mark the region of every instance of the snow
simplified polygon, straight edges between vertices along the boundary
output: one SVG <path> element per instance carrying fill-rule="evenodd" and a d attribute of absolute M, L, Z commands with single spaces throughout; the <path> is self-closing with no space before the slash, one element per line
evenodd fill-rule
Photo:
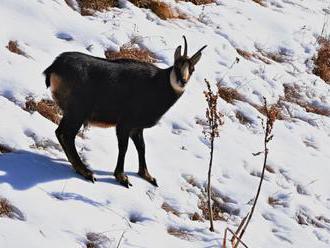
<path fill-rule="evenodd" d="M 102 233 L 110 239 L 110 247 L 116 247 L 122 236 L 120 247 L 220 247 L 225 227 L 236 229 L 240 221 L 248 212 L 258 184 L 263 157 L 251 154 L 262 150 L 263 131 L 259 120 L 260 113 L 250 104 L 261 105 L 264 96 L 271 103 L 276 103 L 284 93 L 284 85 L 299 85 L 302 98 L 308 103 L 330 109 L 330 86 L 312 73 L 312 59 L 318 48 L 317 37 L 321 32 L 330 5 L 326 0 L 267 0 L 265 8 L 249 0 L 220 0 L 205 6 L 196 6 L 187 2 L 166 1 L 189 17 L 184 20 L 161 20 L 149 10 L 137 8 L 126 0 L 120 0 L 120 7 L 90 16 L 83 16 L 66 5 L 65 0 L 1 0 L 0 13 L 0 143 L 11 148 L 15 152 L 0 155 L 0 196 L 6 198 L 24 214 L 24 220 L 0 218 L 0 247 L 84 247 L 87 232 Z M 140 47 L 146 47 L 157 55 L 157 65 L 163 68 L 172 65 L 175 47 L 183 43 L 182 34 L 187 37 L 190 55 L 204 45 L 208 45 L 183 96 L 154 127 L 145 131 L 149 171 L 157 180 L 160 187 L 156 188 L 136 176 L 138 158 L 131 143 L 126 157 L 125 168 L 134 187 L 126 189 L 117 184 L 113 176 L 117 153 L 117 144 L 114 129 L 91 128 L 84 132 L 84 138 L 77 137 L 77 147 L 83 158 L 95 173 L 98 182 L 94 184 L 85 181 L 72 170 L 54 134 L 56 126 L 36 112 L 31 114 L 22 109 L 27 97 L 50 99 L 50 92 L 45 88 L 42 72 L 60 52 L 78 51 L 103 57 L 106 49 L 119 50 L 120 46 L 134 39 Z M 271 143 L 268 164 L 275 172 L 267 172 L 258 205 L 243 240 L 251 247 L 330 247 L 330 203 L 330 189 L 328 179 L 330 172 L 330 117 L 311 113 L 294 103 L 284 103 L 291 118 L 277 121 L 274 128 L 274 138 Z M 208 222 L 190 221 L 189 214 L 202 213 L 198 207 L 199 197 L 206 182 L 209 153 L 208 144 L 196 119 L 205 119 L 204 78 L 208 79 L 214 88 L 219 79 L 226 86 L 237 89 L 248 101 L 231 104 L 219 99 L 219 108 L 224 115 L 225 124 L 221 128 L 220 137 L 216 140 L 212 184 L 227 210 L 227 221 L 215 221 L 215 234 L 208 230 Z M 250 52 L 280 53 L 286 60 L 282 63 L 272 61 L 269 65 L 256 58 L 247 61 L 236 52 L 237 48 Z M 16 40 L 27 56 L 11 53 L 6 47 L 9 40 Z M 168 228 L 179 229 L 190 235 L 188 239 L 181 239 L 167 233 Z M 239 110 L 252 122 L 248 125 L 241 125 L 234 114 Z M 164 201 L 179 212 L 179 216 L 164 211 L 161 207 Z M 269 205 L 269 197 L 276 200 L 276 205 Z M 305 225 L 298 223 L 298 215 L 305 220 Z M 237 57 L 241 58 L 238 63 L 233 63 Z"/>

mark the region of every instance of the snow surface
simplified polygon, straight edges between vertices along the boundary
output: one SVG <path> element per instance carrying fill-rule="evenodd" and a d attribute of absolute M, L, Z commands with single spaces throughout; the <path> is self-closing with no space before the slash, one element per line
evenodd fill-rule
<path fill-rule="evenodd" d="M 248 211 L 257 187 L 262 163 L 262 156 L 255 157 L 251 154 L 262 150 L 263 133 L 259 118 L 260 113 L 246 101 L 230 104 L 220 99 L 219 108 L 224 115 L 225 123 L 216 142 L 212 184 L 225 203 L 227 221 L 215 221 L 215 234 L 208 230 L 209 222 L 190 221 L 189 214 L 200 213 L 198 196 L 206 181 L 209 153 L 208 144 L 196 119 L 204 119 L 205 104 L 202 92 L 205 88 L 203 81 L 206 77 L 215 87 L 215 82 L 221 80 L 224 85 L 238 90 L 251 103 L 260 105 L 264 96 L 273 104 L 284 94 L 284 84 L 299 85 L 304 100 L 330 110 L 330 86 L 312 73 L 312 59 L 318 48 L 317 40 L 330 10 L 328 0 L 266 0 L 267 7 L 263 7 L 250 0 L 221 0 L 205 6 L 196 6 L 188 2 L 166 1 L 190 18 L 183 20 L 161 20 L 149 10 L 137 8 L 126 0 L 122 0 L 119 8 L 85 17 L 67 6 L 64 0 L 0 0 L 0 143 L 15 150 L 11 153 L 0 155 L 0 196 L 6 198 L 24 214 L 24 220 L 0 218 L 0 247 L 85 247 L 87 232 L 104 233 L 110 240 L 106 247 L 116 247 L 123 234 L 120 247 L 220 247 L 225 227 L 235 228 Z M 56 126 L 36 112 L 31 114 L 22 109 L 27 97 L 50 98 L 50 94 L 45 87 L 42 72 L 62 51 L 79 51 L 103 57 L 105 49 L 110 48 L 114 50 L 133 39 L 157 55 L 159 67 L 167 67 L 173 63 L 174 48 L 183 42 L 182 34 L 187 36 L 190 54 L 208 44 L 184 95 L 161 120 L 158 125 L 146 131 L 147 159 L 151 174 L 157 178 L 160 187 L 156 188 L 136 176 L 137 166 L 137 155 L 131 143 L 126 159 L 125 168 L 133 185 L 129 190 L 117 185 L 112 173 L 116 164 L 117 146 L 114 129 L 91 128 L 85 132 L 85 138 L 77 138 L 78 149 L 96 175 L 97 183 L 93 184 L 85 181 L 72 170 L 54 134 Z M 243 240 L 251 247 L 330 247 L 330 118 L 307 112 L 296 104 L 287 103 L 286 107 L 292 118 L 276 122 L 268 163 L 275 173 L 267 173 L 255 214 Z M 257 59 L 246 60 L 236 52 L 236 48 L 257 53 L 257 48 L 267 52 L 280 53 L 287 59 L 282 63 L 272 61 L 268 65 Z M 27 57 L 11 53 L 6 47 L 9 40 L 16 40 Z M 175 228 L 187 233 L 189 241 L 168 234 L 167 228 Z M 236 110 L 248 116 L 251 124 L 241 125 L 235 115 Z M 164 201 L 181 214 L 177 216 L 161 209 Z M 273 206 L 268 203 L 269 196 L 279 204 Z M 305 219 L 305 225 L 298 224 L 298 215 Z M 237 56 L 241 61 L 231 67 Z"/>

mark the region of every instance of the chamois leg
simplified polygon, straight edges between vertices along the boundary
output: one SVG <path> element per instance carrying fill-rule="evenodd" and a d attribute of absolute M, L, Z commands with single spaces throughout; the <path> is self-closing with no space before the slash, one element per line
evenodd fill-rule
<path fill-rule="evenodd" d="M 76 172 L 94 183 L 96 180 L 93 175 L 93 172 L 87 168 L 85 164 L 81 160 L 77 152 L 75 145 L 75 138 L 83 122 L 83 119 L 74 119 L 78 116 L 73 116 L 64 114 L 64 115 L 58 127 L 55 132 L 58 139 L 69 161 L 72 165 Z"/>
<path fill-rule="evenodd" d="M 130 136 L 134 143 L 137 151 L 138 152 L 139 164 L 139 168 L 138 175 L 155 186 L 158 186 L 155 178 L 154 178 L 149 174 L 146 163 L 145 156 L 145 144 L 143 134 L 143 129 L 137 129 L 131 131 Z"/>
<path fill-rule="evenodd" d="M 127 175 L 124 172 L 124 162 L 127 149 L 128 145 L 129 135 L 130 130 L 127 128 L 123 126 L 119 125 L 117 125 L 116 129 L 116 133 L 118 141 L 118 146 L 119 150 L 116 168 L 114 173 L 115 177 L 120 184 L 128 188 L 133 185 L 129 182 Z"/>

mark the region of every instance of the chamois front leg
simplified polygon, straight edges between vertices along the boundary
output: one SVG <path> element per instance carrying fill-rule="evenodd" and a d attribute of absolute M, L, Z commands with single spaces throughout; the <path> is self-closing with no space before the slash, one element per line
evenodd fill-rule
<path fill-rule="evenodd" d="M 145 144 L 143 134 L 143 129 L 135 129 L 130 132 L 130 136 L 134 143 L 137 151 L 138 152 L 139 164 L 139 168 L 138 175 L 155 186 L 159 187 L 158 186 L 156 179 L 151 176 L 148 171 L 145 158 Z"/>
<path fill-rule="evenodd" d="M 117 125 L 116 129 L 116 133 L 118 142 L 118 147 L 119 151 L 118 156 L 116 168 L 114 174 L 115 177 L 120 184 L 128 188 L 133 185 L 129 182 L 127 175 L 124 172 L 124 165 L 125 157 L 128 145 L 129 136 L 130 130 L 127 128 L 121 125 Z"/>
<path fill-rule="evenodd" d="M 94 183 L 96 180 L 93 175 L 93 172 L 87 168 L 85 164 L 81 160 L 77 152 L 75 145 L 75 138 L 81 126 L 83 121 L 72 117 L 68 117 L 71 115 L 64 115 L 58 127 L 55 132 L 58 139 L 69 161 L 72 165 L 76 172 L 84 177 L 88 180 Z"/>

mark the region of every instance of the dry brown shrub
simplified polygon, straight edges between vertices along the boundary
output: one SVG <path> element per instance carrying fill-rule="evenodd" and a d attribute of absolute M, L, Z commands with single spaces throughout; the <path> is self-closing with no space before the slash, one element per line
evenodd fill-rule
<path fill-rule="evenodd" d="M 252 60 L 254 58 L 259 60 L 265 63 L 266 64 L 271 64 L 271 61 L 265 57 L 257 53 L 251 52 L 250 52 L 237 48 L 236 50 L 239 55 L 248 60 Z"/>
<path fill-rule="evenodd" d="M 92 15 L 97 11 L 103 11 L 113 7 L 118 7 L 118 0 L 78 0 L 78 3 L 81 10 L 80 13 L 84 16 L 88 15 Z M 65 1 L 68 3 L 68 0 Z"/>
<path fill-rule="evenodd" d="M 229 87 L 223 86 L 218 81 L 218 93 L 221 98 L 227 102 L 232 104 L 236 101 L 234 100 L 241 101 L 246 101 L 245 97 L 240 94 L 237 90 Z"/>
<path fill-rule="evenodd" d="M 176 227 L 169 227 L 167 230 L 168 234 L 169 234 L 178 238 L 190 241 L 194 240 L 193 235 L 188 233 L 187 231 L 180 229 Z"/>
<path fill-rule="evenodd" d="M 0 217 L 6 217 L 14 219 L 24 220 L 25 219 L 24 216 L 20 210 L 16 207 L 11 204 L 7 199 L 0 197 Z"/>
<path fill-rule="evenodd" d="M 210 4 L 216 2 L 213 0 L 184 0 L 182 1 L 189 2 L 190 2 L 196 5 L 201 5 Z"/>
<path fill-rule="evenodd" d="M 171 213 L 177 216 L 181 215 L 180 214 L 179 212 L 166 202 L 163 202 L 162 206 L 160 207 L 168 213 Z"/>
<path fill-rule="evenodd" d="M 35 112 L 36 111 L 49 120 L 56 124 L 59 124 L 61 119 L 62 112 L 55 102 L 51 100 L 42 99 L 41 101 L 37 102 L 32 98 L 28 98 L 25 104 L 25 110 L 31 113 Z"/>
<path fill-rule="evenodd" d="M 320 107 L 322 106 L 317 106 L 303 100 L 301 94 L 299 93 L 303 90 L 298 85 L 294 84 L 295 85 L 284 84 L 284 97 L 280 97 L 280 101 L 284 101 L 293 103 L 298 105 L 303 108 L 308 112 L 320 115 L 326 116 L 330 116 L 330 110 L 325 108 Z"/>
<path fill-rule="evenodd" d="M 253 56 L 253 53 L 237 48 L 236 49 L 237 53 L 243 57 L 248 60 L 251 60 Z"/>
<path fill-rule="evenodd" d="M 105 235 L 101 233 L 88 232 L 86 235 L 86 243 L 85 241 L 86 248 L 94 248 L 111 247 L 112 245 L 112 243 L 110 239 Z"/>
<path fill-rule="evenodd" d="M 12 149 L 5 145 L 1 144 L 0 145 L 0 154 L 7 153 L 9 153 L 13 151 Z"/>
<path fill-rule="evenodd" d="M 13 41 L 11 39 L 8 43 L 8 45 L 6 47 L 10 52 L 20 55 L 27 57 L 28 57 L 27 55 L 24 51 L 20 49 L 17 41 Z"/>
<path fill-rule="evenodd" d="M 133 4 L 140 8 L 144 8 L 149 9 L 153 12 L 160 18 L 164 20 L 169 19 L 175 19 L 177 18 L 182 19 L 186 19 L 187 17 L 185 14 L 181 13 L 176 9 L 172 7 L 166 3 L 155 0 L 130 0 Z"/>
<path fill-rule="evenodd" d="M 149 63 L 153 63 L 157 61 L 155 58 L 156 56 L 151 52 L 148 49 L 144 48 L 141 49 L 130 46 L 122 46 L 119 52 L 108 50 L 105 51 L 105 57 L 110 60 L 121 59 L 132 59 L 140 61 Z"/>
<path fill-rule="evenodd" d="M 240 111 L 236 111 L 236 114 L 235 115 L 239 122 L 244 125 L 252 124 L 253 123 L 244 113 Z"/>
<path fill-rule="evenodd" d="M 281 200 L 273 197 L 271 196 L 269 197 L 268 198 L 268 204 L 272 206 L 273 207 L 280 206 L 284 207 L 288 207 L 288 206 L 287 202 Z"/>
<path fill-rule="evenodd" d="M 265 0 L 251 0 L 254 2 L 264 7 L 266 7 L 267 6 L 265 2 L 263 1 Z"/>
<path fill-rule="evenodd" d="M 315 69 L 314 67 L 313 73 L 323 79 L 326 83 L 330 84 L 330 59 L 329 61 L 330 55 L 330 39 L 326 39 L 322 38 L 324 39 L 320 39 L 319 44 L 320 42 L 320 47 L 316 56 L 314 59 Z"/>

